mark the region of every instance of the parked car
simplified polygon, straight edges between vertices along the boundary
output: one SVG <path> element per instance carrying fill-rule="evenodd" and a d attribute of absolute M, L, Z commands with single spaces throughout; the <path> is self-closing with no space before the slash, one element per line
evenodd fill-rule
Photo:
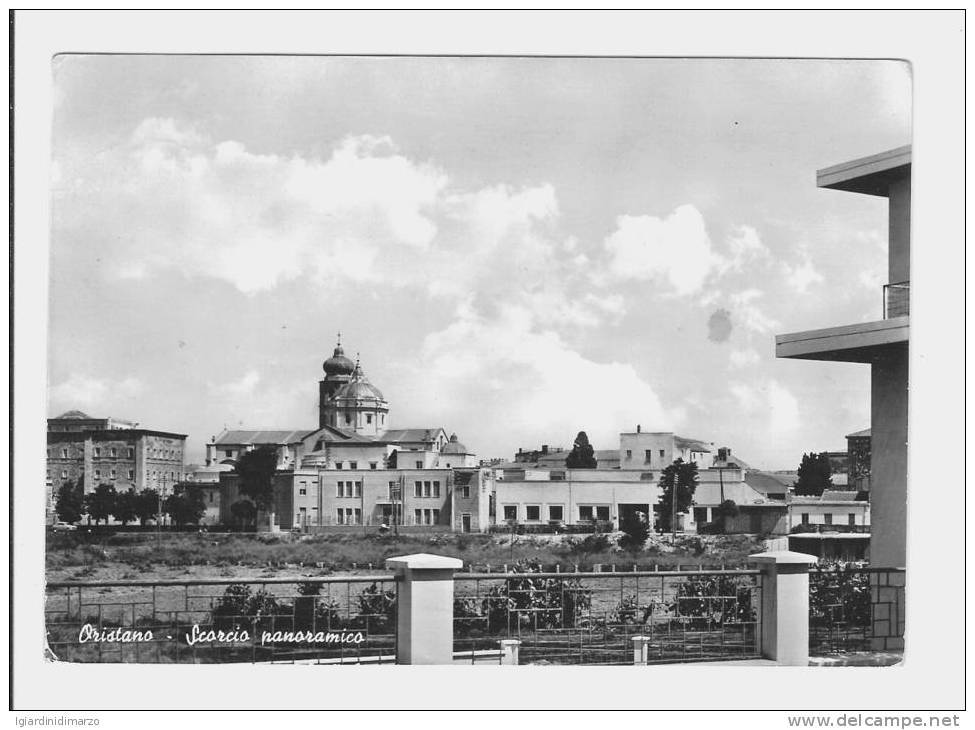
<path fill-rule="evenodd" d="M 74 531 L 78 529 L 76 525 L 61 521 L 57 521 L 51 526 L 52 531 L 57 532 L 61 532 Z"/>

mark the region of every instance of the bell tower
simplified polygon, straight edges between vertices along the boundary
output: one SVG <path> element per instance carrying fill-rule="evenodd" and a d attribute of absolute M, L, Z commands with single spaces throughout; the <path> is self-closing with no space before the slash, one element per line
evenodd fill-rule
<path fill-rule="evenodd" d="M 320 382 L 319 393 L 319 428 L 329 425 L 338 425 L 329 422 L 329 403 L 339 388 L 350 382 L 356 364 L 345 356 L 341 343 L 341 333 L 338 333 L 336 346 L 331 357 L 322 364 L 325 376 Z"/>

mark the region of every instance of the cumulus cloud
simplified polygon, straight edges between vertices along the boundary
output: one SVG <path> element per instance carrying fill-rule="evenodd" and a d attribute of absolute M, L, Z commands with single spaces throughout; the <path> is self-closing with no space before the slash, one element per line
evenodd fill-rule
<path fill-rule="evenodd" d="M 118 381 L 99 378 L 80 373 L 72 373 L 65 381 L 52 385 L 49 389 L 49 399 L 52 410 L 59 412 L 72 409 L 97 408 L 103 409 L 137 396 L 144 392 L 144 384 L 138 378 L 130 376 Z"/>
<path fill-rule="evenodd" d="M 729 298 L 733 318 L 747 329 L 760 334 L 769 333 L 775 330 L 780 324 L 766 313 L 757 302 L 763 298 L 763 292 L 755 288 L 751 288 L 732 294 Z"/>
<path fill-rule="evenodd" d="M 758 383 L 750 382 L 731 382 L 729 389 L 743 413 L 751 420 L 763 419 L 769 433 L 782 434 L 796 430 L 799 425 L 799 407 L 797 398 L 786 388 L 774 379 L 767 379 Z"/>
<path fill-rule="evenodd" d="M 819 283 L 825 280 L 822 274 L 815 268 L 808 256 L 796 264 L 783 263 L 783 267 L 786 277 L 786 281 L 791 289 L 797 293 L 801 294 L 805 293 L 812 284 Z"/>
<path fill-rule="evenodd" d="M 620 279 L 651 280 L 663 286 L 663 292 L 681 295 L 693 294 L 701 289 L 705 280 L 719 262 L 708 234 L 703 216 L 692 204 L 680 205 L 665 219 L 648 215 L 636 216 L 625 215 L 617 217 L 616 228 L 604 241 L 604 247 L 610 256 L 609 267 L 611 274 Z"/>
<path fill-rule="evenodd" d="M 732 350 L 729 354 L 729 364 L 734 368 L 739 369 L 757 365 L 760 361 L 760 355 L 753 349 L 738 349 Z"/>
<path fill-rule="evenodd" d="M 251 370 L 238 379 L 216 385 L 214 391 L 218 394 L 235 398 L 251 395 L 261 380 L 260 374 L 255 370 Z"/>
<path fill-rule="evenodd" d="M 504 444 L 509 448 L 546 439 L 546 443 L 561 436 L 569 445 L 576 432 L 584 429 L 598 448 L 616 448 L 620 429 L 639 423 L 664 430 L 672 427 L 676 418 L 664 408 L 656 392 L 628 363 L 591 361 L 570 348 L 555 331 L 531 329 L 519 310 L 511 308 L 496 319 L 487 319 L 470 310 L 463 310 L 447 328 L 426 336 L 420 360 L 427 365 L 413 376 L 436 384 L 431 402 L 411 404 L 410 409 L 433 414 L 451 423 L 477 425 L 477 430 L 487 442 Z"/>

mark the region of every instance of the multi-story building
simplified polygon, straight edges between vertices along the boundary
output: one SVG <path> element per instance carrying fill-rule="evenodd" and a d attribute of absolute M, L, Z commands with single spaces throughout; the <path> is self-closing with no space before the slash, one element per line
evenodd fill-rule
<path fill-rule="evenodd" d="M 121 492 L 132 488 L 139 492 L 149 487 L 165 493 L 185 478 L 184 457 L 186 434 L 129 427 L 133 422 L 107 418 L 92 418 L 78 411 L 71 411 L 56 418 L 49 419 L 49 430 L 47 436 L 47 482 L 49 490 L 49 504 L 53 505 L 54 496 L 66 481 L 75 482 L 83 476 L 85 492 L 91 492 L 98 484 L 109 483 Z"/>
<path fill-rule="evenodd" d="M 848 480 L 850 488 L 860 491 L 870 492 L 871 461 L 871 433 L 869 428 L 847 435 Z"/>
<path fill-rule="evenodd" d="M 273 447 L 278 454 L 274 506 L 274 529 L 313 529 L 332 527 L 395 525 L 485 530 L 486 524 L 479 510 L 484 481 L 491 472 L 479 470 L 476 455 L 454 435 L 439 427 L 390 429 L 389 404 L 382 392 L 367 379 L 359 362 L 346 358 L 340 343 L 323 365 L 325 376 L 319 385 L 319 427 L 315 429 L 224 431 L 207 445 L 207 465 L 233 465 L 245 453 L 259 447 Z M 232 506 L 240 499 L 234 472 L 220 474 L 221 491 L 220 506 L 221 521 L 232 523 Z M 455 517 L 453 496 L 457 480 L 468 494 Z"/>
<path fill-rule="evenodd" d="M 910 259 L 911 147 L 905 146 L 817 171 L 818 187 L 882 197 L 888 199 L 888 283 L 883 286 L 882 319 L 776 336 L 776 355 L 783 358 L 852 362 L 869 364 L 871 371 L 870 485 L 873 528 L 870 551 L 872 566 L 902 569 L 906 563 L 906 521 Z M 880 648 L 903 648 L 903 627 L 894 627 L 891 638 L 877 642 Z"/>

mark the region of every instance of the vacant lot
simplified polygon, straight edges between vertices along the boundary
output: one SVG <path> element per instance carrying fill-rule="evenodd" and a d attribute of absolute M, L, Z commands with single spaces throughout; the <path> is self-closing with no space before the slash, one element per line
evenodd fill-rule
<path fill-rule="evenodd" d="M 620 534 L 596 535 L 526 535 L 513 537 L 506 535 L 455 534 L 393 536 L 376 534 L 299 536 L 271 534 L 202 535 L 189 533 L 163 535 L 159 543 L 152 534 L 125 534 L 99 536 L 76 534 L 48 534 L 47 553 L 47 577 L 48 581 L 222 578 L 257 579 L 271 577 L 322 575 L 338 572 L 382 570 L 386 557 L 424 552 L 456 557 L 464 561 L 465 569 L 496 571 L 530 559 L 550 568 L 589 570 L 595 565 L 615 565 L 619 569 L 652 568 L 742 566 L 748 555 L 762 549 L 761 540 L 752 536 L 678 536 L 676 545 L 670 545 L 670 538 L 653 536 L 642 550 L 628 550 L 618 547 Z"/>

